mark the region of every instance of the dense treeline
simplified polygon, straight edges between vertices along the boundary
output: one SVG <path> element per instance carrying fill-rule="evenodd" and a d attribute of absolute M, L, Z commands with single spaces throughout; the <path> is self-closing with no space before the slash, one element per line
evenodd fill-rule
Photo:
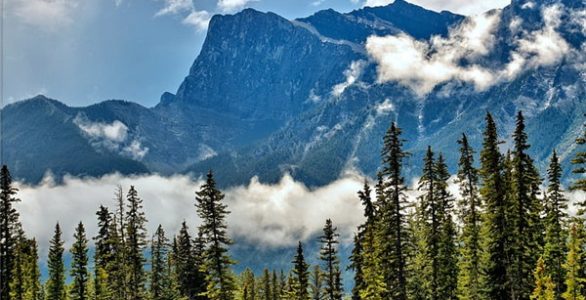
<path fill-rule="evenodd" d="M 132 186 L 125 196 L 121 188 L 117 189 L 115 208 L 100 206 L 96 212 L 98 232 L 96 237 L 87 237 L 82 221 L 75 229 L 73 246 L 65 250 L 60 224 L 56 224 L 47 259 L 49 278 L 41 284 L 37 241 L 26 237 L 14 206 L 19 200 L 8 169 L 3 165 L 0 175 L 0 299 L 55 300 L 217 300 L 239 299 L 246 300 L 336 300 L 347 298 L 355 300 L 410 299 L 489 299 L 586 300 L 586 199 L 570 204 L 560 183 L 563 172 L 557 152 L 552 153 L 547 173 L 541 177 L 530 155 L 523 114 L 519 112 L 509 151 L 502 153 L 499 148 L 501 141 L 492 115 L 487 114 L 482 146 L 478 158 L 464 134 L 459 140 L 460 154 L 457 174 L 450 174 L 443 156 L 429 147 L 424 157 L 416 201 L 408 201 L 402 170 L 408 153 L 404 151 L 400 128 L 393 122 L 384 137 L 381 167 L 373 188 L 367 180 L 358 195 L 363 206 L 364 222 L 357 228 L 349 268 L 353 270 L 355 284 L 351 290 L 344 290 L 338 249 L 339 235 L 331 219 L 326 220 L 320 238 L 319 264 L 311 266 L 307 262 L 303 244 L 299 242 L 289 271 L 264 269 L 263 274 L 254 274 L 250 268 L 238 275 L 233 273 L 234 260 L 229 256 L 230 239 L 227 232 L 226 216 L 230 213 L 211 171 L 195 196 L 195 210 L 202 223 L 194 232 L 183 222 L 178 233 L 169 237 L 160 224 L 152 237 L 147 236 L 145 213 L 137 190 Z M 581 148 L 573 162 L 577 177 L 570 189 L 586 191 L 586 152 Z M 448 187 L 454 177 L 460 194 L 453 195 Z M 66 250 L 72 255 L 71 266 L 65 266 L 63 257 Z M 576 147 L 585 147 L 586 131 L 576 141 Z M 89 240 L 96 246 L 93 259 L 89 257 Z"/>

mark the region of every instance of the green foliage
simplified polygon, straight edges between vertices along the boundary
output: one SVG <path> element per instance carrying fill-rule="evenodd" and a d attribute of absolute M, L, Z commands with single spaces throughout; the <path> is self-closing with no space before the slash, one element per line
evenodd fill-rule
<path fill-rule="evenodd" d="M 49 277 L 47 283 L 47 287 L 46 300 L 66 300 L 65 274 L 65 268 L 63 260 L 64 247 L 64 243 L 62 239 L 62 232 L 59 223 L 57 223 L 55 229 L 54 235 L 50 242 L 48 261 Z"/>
<path fill-rule="evenodd" d="M 325 299 L 332 300 L 342 300 L 342 294 L 340 272 L 339 270 L 340 266 L 337 249 L 339 241 L 338 242 L 339 235 L 337 232 L 337 228 L 333 226 L 331 219 L 327 219 L 323 230 L 323 234 L 320 238 L 321 245 L 320 258 L 323 264 L 325 289 Z"/>
<path fill-rule="evenodd" d="M 229 212 L 226 205 L 222 201 L 224 197 L 223 193 L 216 188 L 216 184 L 211 171 L 207 175 L 206 182 L 196 194 L 196 204 L 198 215 L 203 222 L 199 229 L 205 241 L 206 250 L 204 256 L 205 258 L 201 270 L 207 272 L 205 277 L 207 284 L 205 295 L 211 300 L 229 300 L 233 298 L 236 288 L 231 268 L 234 262 L 230 257 L 228 253 L 228 247 L 232 242 L 227 234 L 227 227 L 225 219 Z"/>
<path fill-rule="evenodd" d="M 584 225 L 575 223 L 571 225 L 567 247 L 568 249 L 565 263 L 564 263 L 563 267 L 566 272 L 565 283 L 566 287 L 566 291 L 562 294 L 562 298 L 566 300 L 582 300 L 586 299 L 584 293 L 583 286 L 586 281 L 586 278 L 582 277 L 581 270 L 582 266 L 580 264 L 582 257 L 581 257 L 583 250 L 582 248 L 584 243 L 580 236 L 579 232 L 584 229 L 580 228 Z"/>
<path fill-rule="evenodd" d="M 73 279 L 73 284 L 69 294 L 71 300 L 86 300 L 89 298 L 88 287 L 88 280 L 89 275 L 88 270 L 88 241 L 86 237 L 85 230 L 82 222 L 80 222 L 77 227 L 74 236 L 74 243 L 70 251 L 72 255 L 71 272 L 71 276 Z"/>
<path fill-rule="evenodd" d="M 308 300 L 309 298 L 308 287 L 309 289 L 309 265 L 305 261 L 302 243 L 299 241 L 296 253 L 294 257 L 293 264 L 293 286 L 289 286 L 291 287 L 293 299 L 298 300 Z"/>
<path fill-rule="evenodd" d="M 485 210 L 483 216 L 483 223 L 481 231 L 482 239 L 482 247 L 483 251 L 481 259 L 481 268 L 483 269 L 482 284 L 483 295 L 489 299 L 510 299 L 509 291 L 507 287 L 507 269 L 508 265 L 506 248 L 507 246 L 507 231 L 506 212 L 505 193 L 503 175 L 503 167 L 501 163 L 501 155 L 498 148 L 499 142 L 496 125 L 491 115 L 487 113 L 486 120 L 486 127 L 484 134 L 483 148 L 480 154 L 480 160 L 481 166 L 479 170 L 479 175 L 483 182 L 479 191 L 485 206 Z"/>
<path fill-rule="evenodd" d="M 19 201 L 15 196 L 18 190 L 12 184 L 12 178 L 7 166 L 4 164 L 0 170 L 0 299 L 9 299 L 11 294 L 10 278 L 12 278 L 15 265 L 17 244 L 18 242 L 17 237 L 19 225 L 19 214 L 13 206 L 13 204 Z"/>
<path fill-rule="evenodd" d="M 457 179 L 460 189 L 461 199 L 459 203 L 459 215 L 462 226 L 462 232 L 459 238 L 459 242 L 461 246 L 459 250 L 458 272 L 458 298 L 462 300 L 475 300 L 482 299 L 481 290 L 481 272 L 480 259 L 482 251 L 481 246 L 481 226 L 482 202 L 478 192 L 478 172 L 474 165 L 474 152 L 468 142 L 467 136 L 463 134 L 461 139 L 457 142 L 460 144 L 460 157 L 458 167 Z"/>
<path fill-rule="evenodd" d="M 537 266 L 534 272 L 535 288 L 532 293 L 530 297 L 531 300 L 552 300 L 556 299 L 555 285 L 550 275 L 547 274 L 550 273 L 546 270 L 546 266 L 543 257 L 540 257 L 537 263 Z"/>
<path fill-rule="evenodd" d="M 134 186 L 131 187 L 127 195 L 126 230 L 126 251 L 126 263 L 128 266 L 128 282 L 127 291 L 129 300 L 133 300 L 146 299 L 146 292 L 145 288 L 146 280 L 146 274 L 144 268 L 146 260 L 143 254 L 147 243 L 146 238 L 146 220 L 142 205 L 142 199 L 140 199 Z"/>

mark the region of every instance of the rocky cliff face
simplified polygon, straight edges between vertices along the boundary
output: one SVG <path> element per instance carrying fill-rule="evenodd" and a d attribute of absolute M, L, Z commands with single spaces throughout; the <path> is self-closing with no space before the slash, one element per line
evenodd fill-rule
<path fill-rule="evenodd" d="M 404 130 L 407 150 L 413 154 L 408 160 L 407 175 L 417 175 L 423 150 L 429 145 L 444 153 L 453 169 L 457 158 L 457 139 L 465 131 L 477 149 L 480 145 L 484 114 L 489 111 L 495 115 L 503 136 L 510 133 L 517 110 L 525 110 L 533 153 L 542 167 L 555 146 L 567 164 L 574 150 L 571 145 L 581 126 L 586 103 L 583 49 L 584 41 L 584 2 L 569 0 L 515 1 L 504 10 L 496 12 L 499 21 L 494 29 L 491 49 L 479 58 L 469 54 L 462 55 L 451 68 L 464 68 L 475 65 L 499 74 L 513 66 L 514 53 L 521 53 L 520 39 L 526 39 L 529 50 L 522 52 L 525 69 L 507 80 L 499 80 L 480 91 L 469 81 L 456 78 L 440 82 L 429 92 L 423 94 L 397 80 L 380 80 L 380 62 L 373 58 L 366 46 L 370 36 L 410 37 L 415 45 L 427 45 L 427 61 L 437 57 L 448 42 L 464 47 L 451 31 L 468 25 L 472 20 L 447 12 L 434 12 L 399 0 L 388 6 L 363 9 L 344 14 L 331 10 L 321 11 L 305 19 L 288 20 L 271 13 L 263 13 L 249 9 L 234 15 L 216 16 L 212 19 L 206 40 L 188 75 L 175 93 L 164 93 L 158 106 L 151 109 L 123 101 L 108 101 L 86 108 L 71 108 L 52 100 L 37 98 L 10 105 L 3 109 L 5 129 L 3 140 L 7 160 L 18 178 L 36 182 L 47 169 L 57 174 L 99 175 L 116 170 L 124 172 L 197 173 L 216 168 L 220 183 L 231 184 L 247 182 L 254 174 L 267 181 L 276 181 L 285 171 L 312 185 L 325 184 L 338 177 L 346 170 L 355 168 L 372 176 L 378 167 L 382 136 L 391 121 L 397 121 Z M 567 54 L 549 64 L 528 63 L 554 56 L 556 51 L 541 53 L 531 52 L 531 45 L 540 43 L 539 34 L 550 36 L 555 33 L 567 44 Z M 559 8 L 544 15 L 544 9 L 553 6 Z M 550 50 L 547 43 L 539 45 L 538 49 Z M 39 140 L 43 141 L 43 150 L 36 150 Z"/>

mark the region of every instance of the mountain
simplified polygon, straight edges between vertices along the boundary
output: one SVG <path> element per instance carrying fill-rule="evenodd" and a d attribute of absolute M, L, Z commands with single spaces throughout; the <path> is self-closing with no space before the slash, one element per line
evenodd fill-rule
<path fill-rule="evenodd" d="M 453 68 L 465 69 L 477 63 L 491 72 L 514 67 L 513 54 L 527 48 L 523 55 L 526 70 L 479 90 L 473 85 L 481 79 L 454 78 L 440 82 L 424 95 L 399 80 L 380 80 L 380 62 L 373 57 L 367 45 L 371 36 L 391 36 L 411 41 L 412 45 L 427 45 L 427 57 L 439 56 L 449 42 L 465 48 L 461 38 L 453 34 L 475 20 L 447 12 L 434 12 L 401 0 L 387 6 L 361 9 L 347 13 L 325 10 L 305 18 L 290 21 L 275 14 L 247 9 L 233 15 L 217 15 L 211 19 L 206 39 L 188 74 L 175 93 L 165 92 L 159 104 L 150 109 L 126 101 L 107 101 L 87 107 L 73 108 L 41 96 L 8 105 L 2 110 L 4 130 L 2 140 L 6 161 L 17 179 L 37 183 L 48 170 L 59 177 L 66 174 L 96 176 L 116 171 L 126 174 L 153 172 L 164 174 L 185 173 L 200 174 L 213 167 L 222 185 L 246 184 L 253 175 L 264 181 L 275 182 L 286 172 L 312 186 L 328 184 L 349 169 L 356 169 L 373 176 L 379 165 L 382 136 L 391 121 L 397 121 L 404 131 L 405 145 L 411 155 L 406 170 L 409 177 L 417 176 L 423 151 L 429 145 L 444 153 L 453 171 L 457 160 L 457 139 L 465 131 L 477 150 L 480 146 L 484 115 L 488 110 L 495 115 L 503 137 L 510 135 L 517 109 L 525 111 L 532 153 L 542 169 L 554 148 L 558 149 L 567 167 L 574 150 L 572 143 L 584 121 L 586 96 L 583 64 L 584 25 L 574 21 L 585 8 L 585 2 L 572 0 L 515 0 L 503 10 L 491 12 L 499 21 L 494 30 L 491 49 L 479 58 L 470 53 L 464 54 Z M 571 51 L 561 59 L 556 59 L 555 50 L 545 53 L 532 53 L 531 43 L 558 33 Z M 518 42 L 533 32 L 535 37 L 526 43 Z M 546 50 L 552 48 L 545 44 L 540 46 Z M 545 65 L 538 63 L 552 57 Z"/>

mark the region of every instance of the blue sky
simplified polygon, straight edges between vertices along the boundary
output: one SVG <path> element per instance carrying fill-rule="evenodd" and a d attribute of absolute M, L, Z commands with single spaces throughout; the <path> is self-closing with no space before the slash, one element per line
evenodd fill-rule
<path fill-rule="evenodd" d="M 393 0 L 5 0 L 4 25 L 4 102 L 12 102 L 43 94 L 74 106 L 82 106 L 109 99 L 124 99 L 140 103 L 147 106 L 154 106 L 164 91 L 175 92 L 199 51 L 205 36 L 207 20 L 214 14 L 234 13 L 246 7 L 250 7 L 263 11 L 272 11 L 290 19 L 307 16 L 321 9 L 332 8 L 338 11 L 345 12 L 367 5 L 385 5 Z M 510 0 L 414 0 L 413 2 L 434 10 L 448 10 L 469 15 L 506 5 Z"/>

